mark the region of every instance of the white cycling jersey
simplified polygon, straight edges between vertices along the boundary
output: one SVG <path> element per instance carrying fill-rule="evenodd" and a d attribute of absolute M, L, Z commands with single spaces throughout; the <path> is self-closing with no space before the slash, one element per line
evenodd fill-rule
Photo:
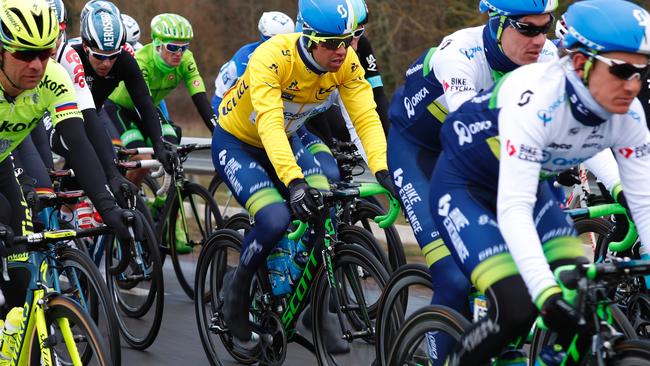
<path fill-rule="evenodd" d="M 496 107 L 500 108 L 499 117 L 499 136 L 501 142 L 497 212 L 500 230 L 527 286 L 533 299 L 537 298 L 543 290 L 556 284 L 543 253 L 541 241 L 536 232 L 533 211 L 540 174 L 554 174 L 585 161 L 604 150 L 612 148 L 619 168 L 627 200 L 643 243 L 650 243 L 650 137 L 641 103 L 635 98 L 628 113 L 620 115 L 608 113 L 598 105 L 573 70 L 569 59 L 565 58 L 557 62 L 528 65 L 513 71 L 496 91 Z M 596 120 L 599 116 L 604 122 L 587 124 Z"/>
<path fill-rule="evenodd" d="M 84 68 L 80 58 L 76 51 L 67 43 L 63 43 L 57 51 L 56 60 L 63 66 L 70 76 L 78 99 L 78 108 L 82 111 L 91 108 L 95 109 L 94 100 L 91 91 L 86 82 Z"/>
<path fill-rule="evenodd" d="M 444 92 L 437 100 L 450 112 L 455 111 L 462 104 L 480 92 L 493 86 L 495 82 L 492 70 L 489 65 L 483 40 L 483 30 L 486 26 L 480 26 L 459 30 L 445 37 L 431 57 L 428 64 L 423 66 L 433 71 Z M 538 62 L 545 62 L 557 60 L 557 47 L 549 40 L 547 40 L 540 54 Z"/>

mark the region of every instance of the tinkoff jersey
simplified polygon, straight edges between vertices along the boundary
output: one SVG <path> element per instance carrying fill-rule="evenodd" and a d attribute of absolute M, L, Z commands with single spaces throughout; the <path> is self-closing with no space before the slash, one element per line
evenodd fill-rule
<path fill-rule="evenodd" d="M 49 112 L 53 126 L 69 118 L 83 118 L 77 104 L 77 99 L 72 82 L 66 70 L 57 62 L 50 60 L 47 65 L 44 75 L 39 84 L 36 88 L 24 91 L 14 98 L 7 98 L 4 93 L 0 94 L 0 142 L 0 161 L 4 161 L 16 147 L 36 126 L 42 118 L 45 112 Z"/>

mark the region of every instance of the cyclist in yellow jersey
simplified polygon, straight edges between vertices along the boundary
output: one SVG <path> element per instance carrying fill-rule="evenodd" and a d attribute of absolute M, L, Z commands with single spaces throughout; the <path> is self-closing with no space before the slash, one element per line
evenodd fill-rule
<path fill-rule="evenodd" d="M 276 35 L 258 47 L 251 57 L 246 71 L 233 88 L 226 93 L 219 107 L 219 123 L 214 132 L 212 154 L 216 171 L 220 174 L 240 204 L 245 206 L 255 221 L 255 227 L 244 239 L 240 262 L 237 270 L 228 274 L 225 283 L 224 317 L 232 334 L 242 341 L 254 340 L 248 321 L 248 310 L 250 302 L 249 287 L 254 273 L 264 262 L 267 255 L 284 233 L 289 223 L 291 211 L 298 219 L 307 220 L 321 205 L 321 196 L 318 189 L 327 190 L 329 186 L 317 160 L 304 147 L 294 132 L 310 117 L 328 108 L 331 102 L 329 96 L 337 88 L 367 153 L 370 168 L 381 185 L 393 191 L 386 164 L 386 141 L 373 98 L 372 88 L 364 78 L 364 71 L 355 52 L 349 47 L 353 39 L 353 30 L 357 27 L 354 7 L 351 2 L 343 0 L 322 0 L 317 2 L 300 0 L 299 7 L 305 21 L 303 33 Z M 288 196 L 288 206 L 283 199 Z"/>
<path fill-rule="evenodd" d="M 3 0 L 0 4 L 0 93 L 0 211 L 0 224 L 11 226 L 14 232 L 21 235 L 32 232 L 31 215 L 15 177 L 9 153 L 36 127 L 45 111 L 49 111 L 53 125 L 59 134 L 62 143 L 70 152 L 68 162 L 77 173 L 76 178 L 98 209 L 105 223 L 113 228 L 118 238 L 122 240 L 130 240 L 129 230 L 124 220 L 128 217 L 136 219 L 130 211 L 119 209 L 113 196 L 108 189 L 105 175 L 98 158 L 84 132 L 82 115 L 77 106 L 77 100 L 71 80 L 64 68 L 50 58 L 54 51 L 59 32 L 59 24 L 54 12 L 45 0 Z M 16 305 L 24 298 L 24 283 L 18 274 L 12 274 L 10 292 L 5 291 L 8 303 Z M 6 284 L 0 282 L 4 289 Z"/>

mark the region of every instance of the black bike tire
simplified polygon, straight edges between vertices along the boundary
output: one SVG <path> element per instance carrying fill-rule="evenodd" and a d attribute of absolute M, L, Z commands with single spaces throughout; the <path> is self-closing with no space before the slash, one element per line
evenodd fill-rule
<path fill-rule="evenodd" d="M 383 230 L 387 241 L 387 257 L 390 263 L 390 267 L 389 274 L 401 266 L 407 264 L 407 260 L 402 241 L 394 224 Z M 353 212 L 353 222 L 356 223 L 359 221 L 364 219 L 373 221 L 377 215 L 385 215 L 384 209 L 380 206 L 376 205 L 369 201 L 361 200 L 356 206 Z M 367 230 L 369 230 L 369 225 L 362 223 L 363 227 Z"/>
<path fill-rule="evenodd" d="M 241 212 L 231 216 L 226 220 L 224 224 L 224 228 L 230 229 L 236 231 L 242 231 L 244 234 L 249 232 L 252 227 L 248 213 Z"/>
<path fill-rule="evenodd" d="M 119 325 L 117 317 L 117 311 L 113 302 L 106 284 L 99 270 L 92 260 L 79 250 L 71 248 L 67 248 L 60 252 L 57 259 L 61 262 L 61 273 L 65 273 L 66 268 L 71 267 L 81 271 L 91 283 L 94 289 L 94 297 L 97 301 L 93 304 L 99 306 L 100 303 L 107 318 L 107 327 L 109 335 L 109 343 L 112 365 L 121 365 L 121 351 Z M 98 324 L 98 309 L 93 309 L 89 314 L 95 323 Z"/>
<path fill-rule="evenodd" d="M 223 285 L 216 282 L 223 279 L 226 269 L 213 263 L 218 257 L 219 251 L 228 250 L 240 251 L 243 239 L 238 232 L 228 229 L 219 229 L 210 236 L 203 246 L 199 258 L 195 280 L 196 294 L 207 294 L 210 299 L 210 308 L 212 312 L 220 310 L 218 295 L 220 288 L 214 288 Z M 194 303 L 198 330 L 202 345 L 210 364 L 214 366 L 224 365 L 219 356 L 220 349 L 211 341 L 210 320 L 214 314 L 206 314 L 206 296 L 196 296 Z M 246 357 L 245 353 L 241 354 L 231 347 L 233 343 L 229 339 L 230 335 L 220 335 L 220 340 L 225 349 L 234 359 L 241 363 L 250 364 L 257 362 L 254 358 Z"/>
<path fill-rule="evenodd" d="M 143 337 L 139 337 L 130 333 L 127 326 L 118 314 L 118 322 L 121 334 L 130 347 L 139 350 L 143 350 L 149 347 L 155 340 L 160 329 L 162 321 L 164 305 L 164 282 L 161 262 L 159 250 L 155 234 L 149 225 L 143 221 L 143 229 L 145 240 L 141 241 L 143 252 L 148 253 L 148 257 L 151 263 L 151 288 L 146 300 L 138 309 L 132 310 L 127 308 L 120 300 L 118 285 L 115 282 L 115 276 L 109 275 L 108 268 L 112 265 L 110 247 L 115 244 L 114 240 L 110 240 L 111 245 L 107 245 L 105 261 L 107 278 L 107 286 L 111 295 L 115 299 L 116 307 L 126 315 L 132 318 L 138 318 L 143 316 L 147 313 L 154 307 L 154 315 L 151 326 L 148 333 Z"/>
<path fill-rule="evenodd" d="M 401 365 L 405 363 L 404 359 L 406 355 L 412 353 L 413 347 L 418 344 L 417 340 L 424 336 L 427 332 L 434 331 L 442 331 L 449 335 L 455 340 L 459 340 L 465 330 L 470 326 L 470 322 L 461 314 L 450 308 L 438 305 L 429 305 L 414 312 L 403 324 L 388 357 L 387 365 Z"/>
<path fill-rule="evenodd" d="M 613 304 L 608 306 L 615 322 L 614 323 L 618 325 L 616 328 L 623 333 L 626 340 L 635 340 L 639 339 L 633 326 L 622 311 L 617 305 Z M 548 330 L 535 327 L 533 333 L 530 345 L 529 356 L 529 365 L 533 366 L 540 350 L 548 341 L 549 334 Z"/>
<path fill-rule="evenodd" d="M 322 297 L 329 289 L 329 284 L 326 266 L 322 266 L 317 275 L 312 289 L 311 300 L 311 306 L 313 326 L 312 334 L 314 347 L 319 366 L 328 365 L 337 365 L 336 361 L 326 350 L 322 320 L 319 314 L 323 314 L 329 310 L 329 301 L 323 301 Z M 369 251 L 358 245 L 350 244 L 338 244 L 335 250 L 332 263 L 335 271 L 346 263 L 364 267 L 364 271 L 367 271 L 374 276 L 375 280 L 383 289 L 388 279 L 388 274 L 381 264 Z M 344 317 L 349 315 L 343 314 Z"/>
<path fill-rule="evenodd" d="M 408 296 L 408 288 L 414 285 L 428 286 L 433 292 L 431 275 L 427 267 L 421 264 L 407 264 L 402 266 L 392 273 L 381 297 L 378 309 L 379 313 L 376 324 L 377 350 L 377 366 L 385 366 L 390 349 L 395 340 L 400 327 L 404 320 L 404 313 L 407 306 Z"/>
<path fill-rule="evenodd" d="M 102 366 L 111 366 L 111 362 L 110 354 L 98 330 L 90 317 L 75 301 L 64 296 L 54 296 L 48 298 L 45 313 L 46 324 L 51 324 L 59 318 L 66 318 L 71 322 L 79 327 L 83 330 L 85 338 L 89 341 L 89 345 L 97 357 L 98 364 Z M 31 335 L 29 335 L 30 344 L 28 357 L 30 365 L 40 365 L 42 362 L 37 330 L 35 326 Z M 52 359 L 50 364 L 56 364 Z"/>
<path fill-rule="evenodd" d="M 217 205 L 217 209 L 220 216 L 225 223 L 228 219 L 233 216 L 228 216 L 221 212 L 222 208 L 220 206 L 220 202 L 214 197 L 219 187 L 223 185 L 229 190 L 229 186 L 225 185 L 223 179 L 218 175 L 220 174 L 215 174 L 211 180 L 207 190 Z M 206 216 L 208 213 L 206 208 L 206 210 Z M 227 209 L 229 207 L 224 207 Z M 234 197 L 231 198 L 234 200 Z M 223 226 L 219 226 L 220 228 Z"/>
<path fill-rule="evenodd" d="M 347 244 L 359 244 L 367 250 L 381 263 L 388 274 L 392 273 L 391 265 L 385 253 L 370 231 L 358 226 L 341 224 L 337 227 L 336 232 L 337 230 L 338 240 Z"/>
<path fill-rule="evenodd" d="M 180 210 L 178 196 L 176 195 L 174 203 L 168 213 L 169 223 L 170 250 L 174 271 L 181 287 L 187 296 L 192 300 L 194 299 L 194 280 L 186 278 L 186 274 L 183 271 L 181 262 L 182 256 L 179 255 L 176 249 L 176 238 L 175 233 L 178 214 Z M 209 213 L 209 215 L 203 217 L 204 221 L 203 225 L 199 225 L 203 230 L 201 243 L 204 243 L 214 229 L 214 227 L 211 222 L 213 220 L 207 218 L 212 217 L 212 212 L 217 214 L 213 217 L 216 221 L 217 227 L 222 227 L 223 223 L 215 202 L 207 190 L 203 187 L 194 183 L 186 183 L 181 190 L 182 201 L 189 197 L 198 196 L 207 206 L 211 206 L 209 210 L 199 210 L 202 214 Z M 194 217 L 200 220 L 200 217 Z M 188 216 L 185 220 L 189 220 Z"/>
<path fill-rule="evenodd" d="M 650 366 L 650 341 L 646 340 L 624 340 L 616 343 L 614 347 L 615 355 L 613 361 L 607 365 L 618 366 Z"/>
<path fill-rule="evenodd" d="M 578 234 L 582 234 L 592 232 L 599 235 L 593 255 L 593 260 L 595 261 L 604 257 L 607 253 L 607 246 L 610 242 L 607 239 L 608 234 L 613 231 L 614 225 L 610 220 L 602 218 L 595 218 L 591 219 L 587 219 L 577 220 L 575 223 L 575 227 Z"/>

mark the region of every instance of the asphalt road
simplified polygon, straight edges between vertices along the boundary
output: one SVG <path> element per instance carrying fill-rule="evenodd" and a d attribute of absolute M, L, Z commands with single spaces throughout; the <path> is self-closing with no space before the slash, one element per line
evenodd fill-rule
<path fill-rule="evenodd" d="M 205 354 L 198 334 L 193 303 L 189 300 L 179 285 L 174 273 L 170 258 L 166 259 L 164 267 L 165 301 L 163 320 L 160 332 L 156 340 L 151 347 L 144 351 L 139 351 L 129 348 L 122 340 L 122 365 L 210 365 Z M 296 365 L 303 366 L 316 364 L 316 360 L 313 354 L 296 344 L 289 344 L 285 365 Z M 422 306 L 428 302 L 426 293 L 421 295 L 416 294 L 413 298 L 416 305 Z M 220 356 L 224 365 L 237 365 L 224 349 Z M 363 357 L 364 359 L 341 363 L 360 366 L 369 364 L 374 360 Z M 311 341 L 311 333 L 304 333 Z"/>

